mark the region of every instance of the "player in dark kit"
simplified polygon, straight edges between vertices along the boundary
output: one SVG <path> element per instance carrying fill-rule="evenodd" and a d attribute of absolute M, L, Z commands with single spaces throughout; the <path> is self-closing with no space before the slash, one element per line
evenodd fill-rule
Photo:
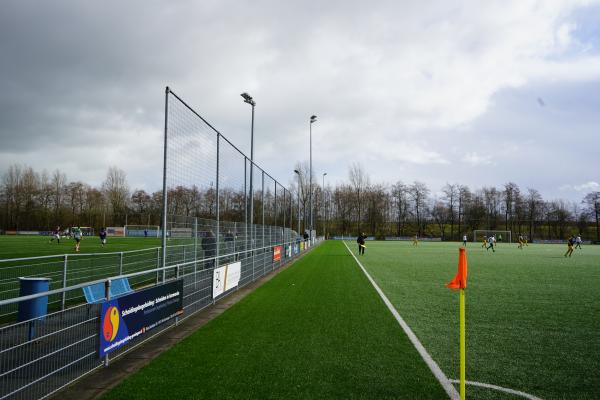
<path fill-rule="evenodd" d="M 104 247 L 106 244 L 107 232 L 105 227 L 101 228 L 99 235 L 101 242 L 102 247 Z"/>
<path fill-rule="evenodd" d="M 365 251 L 365 240 L 367 237 L 363 232 L 361 235 L 360 233 L 357 239 L 359 254 L 359 255 L 362 254 L 364 255 Z"/>
<path fill-rule="evenodd" d="M 60 226 L 57 226 L 55 230 L 52 232 L 52 236 L 49 242 L 50 243 L 51 243 L 56 239 L 58 244 L 60 244 Z"/>

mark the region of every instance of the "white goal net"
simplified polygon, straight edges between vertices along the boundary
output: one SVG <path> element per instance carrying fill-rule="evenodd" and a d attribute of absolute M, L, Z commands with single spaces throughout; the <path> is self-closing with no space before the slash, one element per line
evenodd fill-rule
<path fill-rule="evenodd" d="M 496 243 L 500 243 L 504 242 L 508 243 L 512 243 L 512 232 L 507 230 L 473 230 L 473 242 L 480 242 L 489 237 L 495 235 L 496 239 Z"/>

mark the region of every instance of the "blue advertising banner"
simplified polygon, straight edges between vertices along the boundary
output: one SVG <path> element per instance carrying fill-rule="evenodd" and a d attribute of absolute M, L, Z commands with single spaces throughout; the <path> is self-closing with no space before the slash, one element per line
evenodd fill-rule
<path fill-rule="evenodd" d="M 99 356 L 102 357 L 142 335 L 159 325 L 183 313 L 183 279 L 143 290 L 102 303 L 100 319 L 100 335 Z"/>

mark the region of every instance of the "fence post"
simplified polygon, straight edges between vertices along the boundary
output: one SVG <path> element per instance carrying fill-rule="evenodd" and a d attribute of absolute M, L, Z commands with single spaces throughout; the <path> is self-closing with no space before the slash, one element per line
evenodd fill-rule
<path fill-rule="evenodd" d="M 119 275 L 123 275 L 123 261 L 124 253 L 122 252 L 120 252 L 119 270 Z"/>
<path fill-rule="evenodd" d="M 197 217 L 195 217 L 194 220 L 194 288 L 197 289 L 197 254 L 198 240 L 197 242 L 198 234 L 198 230 Z"/>
<path fill-rule="evenodd" d="M 109 279 L 107 279 L 105 283 L 105 297 L 108 302 L 110 299 L 110 294 L 111 280 Z M 104 366 L 107 367 L 109 366 L 109 355 L 108 352 L 105 356 L 104 361 Z"/>
<path fill-rule="evenodd" d="M 233 260 L 234 262 L 237 261 L 238 257 L 236 250 L 236 246 L 237 230 L 237 222 L 234 222 L 233 241 Z"/>
<path fill-rule="evenodd" d="M 273 259 L 273 242 L 272 231 L 272 227 L 270 224 L 269 229 L 269 245 L 270 257 L 272 268 L 272 272 L 275 268 L 275 264 L 274 266 L 275 261 Z"/>
<path fill-rule="evenodd" d="M 264 183 L 265 179 L 264 180 L 265 174 L 263 170 L 262 172 L 262 179 L 261 200 L 261 206 L 262 212 L 261 210 L 262 216 L 262 234 L 261 247 L 264 247 L 265 239 L 265 216 L 264 209 L 265 211 L 264 199 L 264 195 L 265 187 Z M 263 260 L 263 267 L 264 265 L 264 258 Z"/>
<path fill-rule="evenodd" d="M 65 310 L 66 296 L 66 291 L 64 290 L 67 286 L 67 277 L 68 259 L 68 255 L 66 254 L 64 255 L 63 270 L 63 288 L 61 306 L 61 310 Z"/>
<path fill-rule="evenodd" d="M 219 265 L 220 245 L 220 211 L 219 188 L 219 175 L 220 153 L 220 135 L 221 134 L 217 133 L 217 141 L 216 172 L 216 186 L 215 184 L 216 192 L 216 242 L 216 256 L 213 264 L 216 269 Z"/>
<path fill-rule="evenodd" d="M 178 280 L 180 275 L 180 267 L 179 263 L 176 267 L 176 280 Z M 178 326 L 179 322 L 179 315 L 177 315 L 175 319 L 175 326 Z"/>
<path fill-rule="evenodd" d="M 167 220 L 167 213 L 168 209 L 167 205 L 167 158 L 168 152 L 167 148 L 168 142 L 167 140 L 168 136 L 168 103 L 170 90 L 168 86 L 165 89 L 165 109 L 164 132 L 164 143 L 163 166 L 163 187 L 162 200 L 163 204 L 162 215 L 162 230 L 161 234 L 162 260 L 162 267 L 166 267 L 166 246 L 168 225 Z M 163 282 L 165 276 L 163 268 Z"/>
<path fill-rule="evenodd" d="M 248 196 L 247 189 L 247 159 L 245 156 L 244 158 L 244 207 L 245 216 L 244 223 L 245 221 L 244 230 L 244 242 L 247 246 L 243 246 L 244 250 L 247 250 L 248 227 L 248 203 L 247 194 Z M 244 253 L 244 258 L 246 258 L 248 253 Z"/>
<path fill-rule="evenodd" d="M 162 282 L 163 284 L 166 280 L 166 247 L 163 247 L 161 264 L 162 272 Z"/>
<path fill-rule="evenodd" d="M 156 285 L 158 285 L 160 277 L 160 273 L 159 269 L 161 264 L 160 261 L 160 253 L 161 249 L 159 246 L 157 249 L 157 253 L 156 258 L 157 262 L 156 269 L 157 267 L 156 276 Z"/>

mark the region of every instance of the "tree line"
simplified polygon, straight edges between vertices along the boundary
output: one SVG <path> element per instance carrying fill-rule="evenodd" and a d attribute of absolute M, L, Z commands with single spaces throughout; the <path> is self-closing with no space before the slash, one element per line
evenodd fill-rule
<path fill-rule="evenodd" d="M 508 230 L 526 235 L 531 239 L 563 239 L 571 234 L 580 233 L 589 239 L 600 240 L 600 191 L 589 192 L 578 202 L 562 200 L 547 200 L 534 188 L 521 188 L 511 181 L 498 187 L 488 186 L 474 189 L 459 183 L 447 183 L 437 195 L 423 182 L 372 183 L 362 165 L 354 164 L 349 167 L 347 182 L 324 186 L 313 175 L 313 227 L 328 236 L 351 235 L 363 232 L 376 237 L 413 235 L 439 237 L 443 240 L 458 240 L 475 229 Z M 0 191 L 0 226 L 5 230 L 50 230 L 57 226 L 88 226 L 96 228 L 103 226 L 144 225 L 153 226 L 160 225 L 162 210 L 162 191 L 149 192 L 139 189 L 130 190 L 124 170 L 111 166 L 102 185 L 95 187 L 80 181 L 68 181 L 66 175 L 58 170 L 51 173 L 34 171 L 30 166 L 11 165 L 2 176 Z M 211 184 L 168 187 L 167 213 L 171 215 L 216 219 L 217 208 L 221 220 L 240 222 L 248 220 L 249 196 L 243 187 L 229 187 L 224 184 L 217 190 Z M 310 182 L 309 169 L 307 163 L 296 163 L 297 174 L 286 190 L 279 188 L 254 191 L 254 224 L 284 225 L 302 231 L 310 228 Z"/>

